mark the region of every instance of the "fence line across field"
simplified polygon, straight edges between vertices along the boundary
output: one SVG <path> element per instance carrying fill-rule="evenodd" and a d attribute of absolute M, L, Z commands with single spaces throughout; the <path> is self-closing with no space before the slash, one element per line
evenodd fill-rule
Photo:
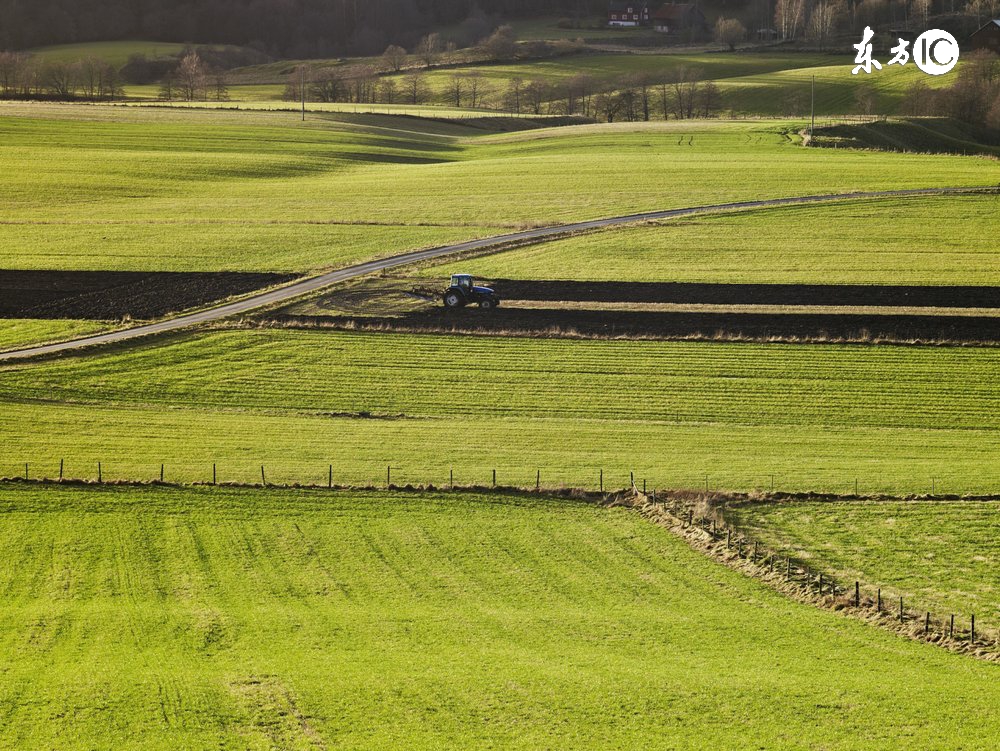
<path fill-rule="evenodd" d="M 958 498 L 939 477 L 928 476 L 922 488 L 911 483 L 866 481 L 856 475 L 834 480 L 838 473 L 812 472 L 814 482 L 799 479 L 792 490 L 780 488 L 780 474 L 763 471 L 722 480 L 710 473 L 679 473 L 674 480 L 666 481 L 664 472 L 655 471 L 656 481 L 633 470 L 607 473 L 603 467 L 562 469 L 525 465 L 478 465 L 473 468 L 451 465 L 420 466 L 367 462 L 350 465 L 343 463 L 317 463 L 315 472 L 304 462 L 247 465 L 239 462 L 223 463 L 209 459 L 205 464 L 188 461 L 173 462 L 129 461 L 109 463 L 103 460 L 68 460 L 61 458 L 10 464 L 0 463 L 0 478 L 51 480 L 103 481 L 110 478 L 126 482 L 170 482 L 182 484 L 253 484 L 259 476 L 263 485 L 290 486 L 377 485 L 381 480 L 386 485 L 418 485 L 449 486 L 569 489 L 604 492 L 607 479 L 609 488 L 620 482 L 623 489 L 638 483 L 643 489 L 657 485 L 677 491 L 697 491 L 707 493 L 757 492 L 816 493 L 848 498 L 928 495 L 950 500 Z M 1000 495 L 1000 486 L 975 493 L 975 497 L 984 498 Z M 129 468 L 120 474 L 113 473 L 116 466 Z M 349 471 L 337 472 L 345 466 L 352 466 Z M 145 473 L 135 467 L 146 467 Z"/>
<path fill-rule="evenodd" d="M 698 527 L 719 543 L 724 539 L 727 551 L 734 551 L 737 557 L 763 567 L 765 563 L 769 574 L 784 572 L 785 581 L 800 584 L 805 591 L 820 596 L 847 597 L 856 610 L 873 607 L 878 618 L 887 613 L 881 587 L 875 587 L 875 596 L 863 600 L 861 583 L 855 580 L 853 595 L 833 577 L 786 556 L 770 552 L 759 542 L 726 522 L 720 523 L 720 514 L 696 516 L 692 506 L 679 506 L 669 501 L 670 491 L 665 495 L 661 489 L 659 502 L 654 487 L 651 496 L 653 504 L 659 503 L 688 527 Z M 325 482 L 269 482 L 266 464 L 259 464 L 259 483 L 220 480 L 218 461 L 205 465 L 203 480 L 170 483 L 167 462 L 160 462 L 153 478 L 119 478 L 111 481 L 106 478 L 105 461 L 95 461 L 93 475 L 73 478 L 66 474 L 66 459 L 59 459 L 57 477 L 47 475 L 43 470 L 32 476 L 32 466 L 50 466 L 53 471 L 56 463 L 23 463 L 23 475 L 0 478 L 0 482 L 78 483 L 117 484 L 211 485 L 216 486 L 334 489 L 348 489 L 358 484 L 335 485 L 335 464 L 327 463 L 324 474 Z M 456 485 L 455 467 L 450 467 L 438 487 L 433 482 L 394 484 L 394 475 L 403 469 L 390 463 L 385 465 L 384 489 L 412 487 L 463 489 L 501 488 L 539 493 L 564 490 L 605 495 L 605 469 L 594 470 L 594 487 L 543 486 L 543 470 L 536 467 L 532 472 L 534 481 L 500 485 L 496 467 L 488 471 L 489 482 Z M 923 619 L 923 635 L 930 635 L 933 619 L 930 610 L 907 611 L 903 596 L 898 596 L 897 618 L 901 625 Z M 635 471 L 628 471 L 628 483 L 620 489 L 630 490 L 648 500 L 646 479 L 637 479 Z M 955 640 L 956 614 L 949 614 L 950 618 L 934 633 Z M 977 639 L 976 614 L 970 614 L 968 636 L 958 635 L 970 645 L 982 644 Z M 853 482 L 854 496 L 836 496 L 845 499 L 858 498 L 859 483 L 856 477 Z M 710 475 L 704 476 L 704 494 L 712 494 Z M 769 476 L 771 492 L 775 491 L 775 474 Z M 1000 630 L 994 637 L 995 646 L 1000 646 Z M 986 633 L 980 620 L 978 637 Z M 936 481 L 932 479 L 931 488 L 936 487 Z M 685 492 L 678 487 L 673 493 Z M 377 484 L 373 483 L 367 487 L 375 489 Z M 784 568 L 779 564 L 784 556 Z M 621 472 L 623 481 L 627 473 Z"/>
<path fill-rule="evenodd" d="M 875 595 L 865 597 L 865 588 L 870 594 L 872 585 L 863 586 L 859 580 L 854 581 L 853 590 L 838 583 L 834 577 L 795 560 L 789 555 L 782 556 L 766 550 L 762 544 L 738 530 L 734 539 L 734 528 L 728 525 L 720 525 L 717 518 L 696 517 L 691 507 L 684 509 L 673 507 L 671 512 L 680 514 L 684 526 L 699 528 L 711 536 L 713 541 L 725 541 L 726 550 L 734 552 L 739 559 L 746 560 L 770 574 L 783 575 L 786 581 L 800 585 L 805 592 L 818 596 L 847 597 L 856 611 L 874 611 L 876 617 L 890 617 L 902 626 L 910 623 L 923 624 L 917 631 L 926 638 L 936 635 L 973 648 L 977 646 L 1000 647 L 1000 629 L 994 629 L 993 638 L 987 641 L 986 632 L 980 619 L 978 633 L 976 613 L 969 613 L 968 627 L 964 632 L 960 627 L 956 638 L 956 614 L 952 613 L 943 621 L 934 619 L 931 611 L 926 609 L 914 610 L 906 608 L 904 596 L 898 595 L 898 608 L 887 606 L 881 587 L 874 587 Z"/>

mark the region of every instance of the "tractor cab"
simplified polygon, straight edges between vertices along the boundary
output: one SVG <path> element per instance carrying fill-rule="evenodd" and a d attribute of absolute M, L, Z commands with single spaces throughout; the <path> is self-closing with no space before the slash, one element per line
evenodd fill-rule
<path fill-rule="evenodd" d="M 472 275 L 466 274 L 454 274 L 451 278 L 450 286 L 446 289 L 443 295 L 443 301 L 446 308 L 456 309 L 471 304 L 478 304 L 482 309 L 487 310 L 493 309 L 499 305 L 499 299 L 492 288 L 481 286 L 476 286 Z"/>

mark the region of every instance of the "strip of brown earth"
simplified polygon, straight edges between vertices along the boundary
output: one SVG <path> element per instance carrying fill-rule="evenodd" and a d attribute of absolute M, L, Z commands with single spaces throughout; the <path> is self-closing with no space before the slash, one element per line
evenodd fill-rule
<path fill-rule="evenodd" d="M 972 316 L 792 314 L 680 313 L 574 310 L 521 310 L 505 308 L 488 312 L 470 309 L 453 312 L 435 308 L 429 311 L 397 317 L 321 316 L 270 315 L 261 323 L 292 327 L 385 331 L 553 337 L 661 339 L 735 339 L 777 341 L 817 341 L 1000 344 L 1000 318 Z"/>
<path fill-rule="evenodd" d="M 795 305 L 743 305 L 735 304 L 596 302 L 565 301 L 561 302 L 530 300 L 508 300 L 504 302 L 504 308 L 518 310 L 600 311 L 609 312 L 698 313 L 773 314 L 801 315 L 808 314 L 876 316 L 880 315 L 913 316 L 1000 317 L 1000 308 L 923 307 Z"/>
<path fill-rule="evenodd" d="M 502 299 L 511 300 L 655 303 L 732 305 L 814 305 L 848 307 L 859 306 L 989 308 L 1000 308 L 1000 286 L 834 285 L 790 284 L 725 284 L 703 283 L 525 280 L 494 279 L 492 284 Z"/>
<path fill-rule="evenodd" d="M 0 318 L 69 319 L 99 320 L 150 319 L 291 281 L 295 275 L 233 272 L 210 273 L 178 272 L 34 271 L 0 271 Z"/>

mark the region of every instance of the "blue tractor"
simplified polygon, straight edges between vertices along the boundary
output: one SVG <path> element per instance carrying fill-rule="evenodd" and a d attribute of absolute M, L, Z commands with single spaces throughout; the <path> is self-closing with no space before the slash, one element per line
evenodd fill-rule
<path fill-rule="evenodd" d="M 500 300 L 492 288 L 475 285 L 471 274 L 456 274 L 451 276 L 451 284 L 443 294 L 443 301 L 446 308 L 455 309 L 477 303 L 482 310 L 491 310 L 499 306 Z"/>

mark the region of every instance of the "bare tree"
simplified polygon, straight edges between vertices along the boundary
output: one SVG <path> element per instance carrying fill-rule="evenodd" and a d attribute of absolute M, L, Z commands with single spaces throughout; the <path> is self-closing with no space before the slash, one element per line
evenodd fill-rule
<path fill-rule="evenodd" d="M 673 70 L 667 82 L 660 87 L 661 106 L 664 113 L 664 118 L 668 119 L 671 113 L 678 119 L 693 118 L 698 107 L 698 98 L 701 87 L 702 73 L 697 69 L 693 69 L 682 65 Z"/>
<path fill-rule="evenodd" d="M 406 65 L 408 58 L 407 52 L 403 47 L 396 45 L 391 45 L 387 47 L 382 56 L 382 61 L 386 70 L 398 72 Z"/>
<path fill-rule="evenodd" d="M 509 60 L 515 57 L 517 47 L 516 36 L 513 27 L 505 25 L 496 29 L 487 39 L 483 40 L 480 46 L 484 53 L 492 60 Z"/>
<path fill-rule="evenodd" d="M 191 51 L 183 57 L 176 71 L 176 87 L 182 99 L 189 101 L 205 98 L 207 91 L 208 72 L 205 66 L 197 52 Z"/>
<path fill-rule="evenodd" d="M 172 101 L 176 93 L 176 85 L 174 73 L 169 73 L 161 80 L 158 91 L 158 98 L 163 101 Z"/>
<path fill-rule="evenodd" d="M 80 65 L 65 61 L 52 61 L 44 65 L 42 76 L 46 90 L 53 96 L 61 98 L 74 98 L 78 89 L 78 81 L 80 74 Z"/>
<path fill-rule="evenodd" d="M 603 116 L 606 122 L 610 123 L 614 122 L 621 110 L 623 104 L 621 96 L 613 92 L 600 92 L 595 99 L 595 108 L 599 114 Z"/>
<path fill-rule="evenodd" d="M 550 91 L 550 87 L 546 80 L 539 79 L 534 79 L 525 86 L 523 90 L 525 104 L 533 114 L 538 115 L 542 114 L 543 107 L 549 97 Z"/>
<path fill-rule="evenodd" d="M 571 89 L 575 94 L 580 112 L 587 117 L 591 117 L 593 112 L 593 98 L 597 87 L 595 78 L 588 74 L 579 74 L 571 79 L 569 85 Z M 567 114 L 573 114 L 572 111 Z"/>
<path fill-rule="evenodd" d="M 408 102 L 415 105 L 424 102 L 428 95 L 428 87 L 425 78 L 425 73 L 421 70 L 413 70 L 405 75 L 403 81 L 403 90 Z"/>
<path fill-rule="evenodd" d="M 470 105 L 474 109 L 480 106 L 484 88 L 483 83 L 483 76 L 481 72 L 477 71 L 473 71 L 466 76 Z"/>
<path fill-rule="evenodd" d="M 715 40 L 719 43 L 727 45 L 731 51 L 735 50 L 736 44 L 745 39 L 746 35 L 746 28 L 740 20 L 719 17 L 715 26 Z"/>
<path fill-rule="evenodd" d="M 809 38 L 820 43 L 821 48 L 825 48 L 830 37 L 835 31 L 845 13 L 843 0 L 817 0 L 810 15 L 807 30 Z"/>
<path fill-rule="evenodd" d="M 431 33 L 423 37 L 417 45 L 415 52 L 421 61 L 428 67 L 434 65 L 439 59 L 442 49 L 442 42 L 439 34 L 435 33 Z"/>
<path fill-rule="evenodd" d="M 389 104 L 394 104 L 398 95 L 398 86 L 396 81 L 392 78 L 387 77 L 380 80 L 378 86 L 377 94 L 381 102 Z"/>
<path fill-rule="evenodd" d="M 805 0 L 777 0 L 775 7 L 775 24 L 781 39 L 792 39 L 796 38 L 804 22 L 805 16 Z M 864 0 L 865 4 L 873 0 Z M 878 2 L 884 2 L 884 0 L 874 0 Z"/>
<path fill-rule="evenodd" d="M 297 102 L 302 100 L 304 96 L 308 99 L 309 87 L 311 82 L 310 69 L 304 65 L 298 65 L 288 78 L 282 98 L 286 101 L 293 101 Z"/>
<path fill-rule="evenodd" d="M 718 87 L 714 81 L 706 81 L 701 86 L 696 96 L 697 111 L 699 116 L 705 118 L 713 117 L 719 110 L 722 104 L 722 96 Z"/>
<path fill-rule="evenodd" d="M 920 18 L 923 26 L 927 25 L 932 5 L 932 0 L 913 0 L 912 6 L 914 14 Z"/>
<path fill-rule="evenodd" d="M 505 101 L 507 109 L 517 114 L 521 113 L 523 97 L 524 80 L 519 77 L 515 76 L 508 80 L 508 87 L 505 96 Z"/>
<path fill-rule="evenodd" d="M 223 71 L 217 71 L 212 76 L 212 98 L 218 102 L 228 101 L 230 97 L 227 74 Z"/>
<path fill-rule="evenodd" d="M 454 73 L 451 77 L 449 90 L 452 101 L 455 107 L 460 108 L 462 105 L 462 98 L 465 91 L 465 74 L 461 73 Z"/>
<path fill-rule="evenodd" d="M 311 100 L 319 102 L 338 102 L 347 99 L 346 87 L 343 72 L 335 68 L 324 68 L 314 73 L 309 84 L 309 92 Z"/>

